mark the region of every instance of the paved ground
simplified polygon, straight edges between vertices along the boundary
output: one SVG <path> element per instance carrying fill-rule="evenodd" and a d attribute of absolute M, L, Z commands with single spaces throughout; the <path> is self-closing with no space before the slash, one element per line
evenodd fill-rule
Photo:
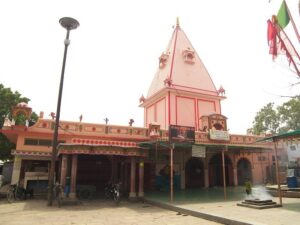
<path fill-rule="evenodd" d="M 6 203 L 6 199 L 0 199 L 0 224 L 6 225 L 33 224 L 61 225 L 92 224 L 167 224 L 206 224 L 208 225 L 217 223 L 186 215 L 191 212 L 197 212 L 197 215 L 211 215 L 214 217 L 225 218 L 233 223 L 227 224 L 243 224 L 234 221 L 239 221 L 245 224 L 266 225 L 296 225 L 300 224 L 300 198 L 283 198 L 283 207 L 279 208 L 265 209 L 261 210 L 248 208 L 237 206 L 245 197 L 241 188 L 228 188 L 226 202 L 224 199 L 223 190 L 218 188 L 207 190 L 180 191 L 175 193 L 175 202 L 169 203 L 169 194 L 160 192 L 147 196 L 153 200 L 166 203 L 172 206 L 178 207 L 185 210 L 183 214 L 179 215 L 176 211 L 170 211 L 149 204 L 137 203 L 130 203 L 126 201 L 122 201 L 120 206 L 116 207 L 111 201 L 99 200 L 85 201 L 81 204 L 76 206 L 64 206 L 61 208 L 46 206 L 46 200 L 33 200 L 21 201 L 11 204 Z M 273 197 L 273 201 L 279 202 L 278 198 Z M 258 193 L 262 193 L 261 189 Z"/>
<path fill-rule="evenodd" d="M 170 203 L 168 194 L 162 194 L 148 195 L 149 199 L 160 202 L 164 202 L 177 207 L 188 210 L 224 218 L 234 221 L 238 221 L 250 224 L 255 224 L 260 225 L 264 224 L 271 225 L 300 225 L 300 198 L 283 198 L 283 207 L 267 209 L 254 209 L 238 206 L 236 205 L 246 198 L 241 188 L 228 188 L 227 193 L 227 200 L 225 201 L 222 189 L 212 189 L 207 191 L 203 190 L 199 191 L 188 191 L 182 192 L 182 191 L 175 193 L 175 202 Z M 275 197 L 271 197 L 273 201 L 279 203 L 279 199 Z M 262 194 L 264 190 L 258 189 L 258 193 Z"/>
<path fill-rule="evenodd" d="M 0 199 L 0 225 L 33 225 L 37 224 L 50 225 L 86 225 L 96 225 L 106 224 L 104 225 L 116 224 L 120 225 L 122 224 L 139 225 L 144 224 L 148 225 L 153 224 L 172 224 L 183 225 L 194 224 L 217 225 L 217 223 L 191 216 L 185 215 L 179 215 L 175 212 L 159 208 L 148 204 L 138 203 L 130 203 L 126 201 L 121 202 L 120 206 L 116 206 L 110 201 L 101 200 L 95 201 L 82 202 L 82 204 L 75 206 L 63 206 L 60 208 L 46 206 L 46 200 L 34 200 L 18 201 L 11 204 L 7 203 L 5 198 Z"/>
<path fill-rule="evenodd" d="M 241 221 L 247 223 L 253 224 L 284 225 L 300 225 L 300 199 L 283 198 L 283 207 L 281 208 L 261 209 L 261 210 L 242 207 L 236 205 L 238 201 L 232 201 L 215 203 L 193 204 L 186 204 L 180 206 L 187 209 L 188 209 L 221 217 L 233 220 Z M 277 198 L 273 198 L 274 201 L 279 202 Z"/>

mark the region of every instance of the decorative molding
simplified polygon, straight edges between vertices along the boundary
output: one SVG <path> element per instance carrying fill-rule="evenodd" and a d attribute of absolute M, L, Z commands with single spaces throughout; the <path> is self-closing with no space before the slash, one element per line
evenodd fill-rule
<path fill-rule="evenodd" d="M 167 63 L 169 57 L 169 53 L 162 53 L 160 57 L 159 58 L 159 68 L 164 68 Z"/>
<path fill-rule="evenodd" d="M 87 139 L 77 138 L 73 138 L 71 141 L 72 144 L 88 145 L 103 146 L 113 146 L 131 148 L 137 148 L 138 146 L 136 142 L 120 141 L 116 141 L 97 139 Z M 64 144 L 66 145 L 60 145 L 62 146 L 66 146 L 70 144 Z"/>
<path fill-rule="evenodd" d="M 183 58 L 184 56 L 184 61 L 189 64 L 194 64 L 195 62 L 195 52 L 191 50 L 190 50 L 189 46 L 187 49 L 182 52 Z"/>

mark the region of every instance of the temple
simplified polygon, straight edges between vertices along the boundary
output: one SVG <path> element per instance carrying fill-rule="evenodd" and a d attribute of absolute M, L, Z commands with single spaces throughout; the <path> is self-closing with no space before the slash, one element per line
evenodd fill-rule
<path fill-rule="evenodd" d="M 59 142 L 55 173 L 55 178 L 64 186 L 70 186 L 69 197 L 79 197 L 80 191 L 86 187 L 91 187 L 97 192 L 102 193 L 107 182 L 121 182 L 124 193 L 128 195 L 130 199 L 143 198 L 145 192 L 156 190 L 170 190 L 170 173 L 173 173 L 173 189 L 207 188 L 218 186 L 234 186 L 243 185 L 246 179 L 250 179 L 254 184 L 263 183 L 272 176 L 272 168 L 274 161 L 272 145 L 256 142 L 261 136 L 229 134 L 228 130 L 227 117 L 222 115 L 221 101 L 226 99 L 224 87 L 216 88 L 205 66 L 177 21 L 174 31 L 165 51 L 160 55 L 156 73 L 149 88 L 147 96 L 140 97 L 140 107 L 144 107 L 144 127 L 124 126 L 101 124 L 85 123 L 81 121 L 60 121 L 58 138 Z M 29 117 L 32 110 L 27 104 L 20 103 L 12 111 L 13 120 L 6 118 L 1 132 L 17 147 L 13 150 L 14 162 L 11 184 L 19 182 L 26 188 L 41 190 L 46 189 L 52 153 L 52 141 L 55 122 L 53 114 L 51 118 L 43 118 L 45 113 L 41 112 L 38 120 L 32 127 L 26 121 Z M 17 123 L 17 119 L 21 115 L 25 118 L 22 123 Z M 190 132 L 183 134 L 182 140 L 179 132 L 182 130 Z M 172 134 L 179 134 L 176 140 Z M 185 141 L 186 136 L 191 139 Z"/>

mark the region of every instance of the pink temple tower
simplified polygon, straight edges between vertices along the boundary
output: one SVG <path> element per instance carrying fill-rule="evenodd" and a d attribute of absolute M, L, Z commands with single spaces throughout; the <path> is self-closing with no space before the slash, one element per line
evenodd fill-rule
<path fill-rule="evenodd" d="M 159 62 L 157 71 L 152 81 L 146 98 L 143 97 L 139 100 L 142 102 L 141 106 L 144 107 L 144 126 L 147 127 L 151 123 L 159 124 L 162 129 L 167 129 L 170 124 L 175 125 L 190 126 L 195 127 L 198 131 L 201 127 L 201 116 L 213 114 L 221 114 L 221 106 L 220 101 L 225 98 L 223 95 L 224 91 L 217 90 L 205 66 L 182 29 L 177 18 L 177 23 L 169 43 L 166 49 L 159 58 Z"/>

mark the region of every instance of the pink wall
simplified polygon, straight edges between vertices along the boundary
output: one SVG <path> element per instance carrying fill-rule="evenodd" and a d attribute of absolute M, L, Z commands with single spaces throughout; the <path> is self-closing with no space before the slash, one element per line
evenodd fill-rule
<path fill-rule="evenodd" d="M 220 100 L 216 99 L 211 99 L 205 100 L 207 99 L 192 96 L 179 94 L 175 93 L 171 93 L 170 101 L 171 103 L 170 107 L 171 113 L 170 111 L 171 119 L 171 124 L 187 126 L 192 126 L 198 129 L 200 124 L 199 125 L 199 120 L 202 115 L 208 115 L 214 113 L 221 113 Z"/>
<path fill-rule="evenodd" d="M 167 129 L 167 125 L 166 127 L 167 121 L 167 113 L 166 115 L 167 109 L 167 98 L 165 97 L 160 99 L 151 105 L 146 108 L 145 112 L 146 112 L 145 118 L 146 123 L 145 125 L 147 128 L 149 124 L 154 122 L 159 124 L 161 125 L 161 129 Z"/>
<path fill-rule="evenodd" d="M 200 120 L 201 116 L 208 115 L 215 113 L 220 113 L 220 110 L 218 102 L 209 100 L 199 99 L 197 101 L 198 117 L 198 122 L 199 126 L 197 127 L 203 127 L 201 126 L 201 122 Z"/>
<path fill-rule="evenodd" d="M 162 99 L 156 103 L 156 122 L 161 125 L 161 129 L 167 129 L 166 124 L 166 99 L 164 98 Z"/>
<path fill-rule="evenodd" d="M 150 107 L 146 108 L 146 119 L 147 123 L 146 126 L 150 125 L 148 124 L 154 122 L 155 122 L 155 104 L 151 105 Z"/>
<path fill-rule="evenodd" d="M 213 113 L 221 113 L 220 99 L 209 99 L 197 97 L 192 93 L 191 95 L 186 95 L 178 93 L 170 92 L 166 92 L 165 97 L 161 98 L 145 108 L 145 126 L 148 127 L 149 123 L 155 122 L 161 125 L 161 129 L 168 129 L 169 124 L 195 127 L 198 131 L 200 121 L 200 117 L 204 115 L 209 115 Z"/>
<path fill-rule="evenodd" d="M 191 98 L 187 97 L 176 96 L 176 120 L 176 124 L 178 125 L 195 127 L 197 126 L 196 123 L 196 103 L 195 98 Z"/>

